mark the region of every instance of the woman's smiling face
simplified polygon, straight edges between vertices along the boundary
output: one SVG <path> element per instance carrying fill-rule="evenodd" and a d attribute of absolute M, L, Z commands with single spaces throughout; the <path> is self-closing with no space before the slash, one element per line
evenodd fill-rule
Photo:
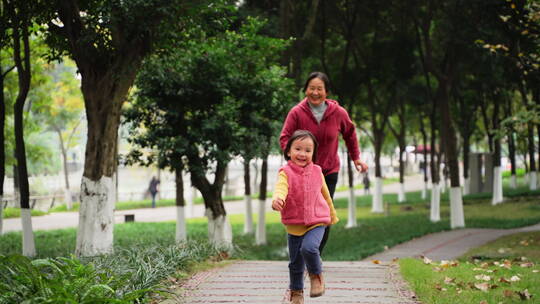
<path fill-rule="evenodd" d="M 317 106 L 321 105 L 325 100 L 327 96 L 327 92 L 325 87 L 325 83 L 321 79 L 317 78 L 313 78 L 313 79 L 309 81 L 307 88 L 305 93 L 308 100 L 312 105 Z"/>

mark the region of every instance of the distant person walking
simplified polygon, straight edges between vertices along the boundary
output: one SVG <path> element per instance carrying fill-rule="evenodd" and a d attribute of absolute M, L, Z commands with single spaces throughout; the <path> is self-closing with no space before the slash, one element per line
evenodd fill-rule
<path fill-rule="evenodd" d="M 152 208 L 155 208 L 156 206 L 156 196 L 159 191 L 159 188 L 160 180 L 153 176 L 149 184 L 148 191 L 150 193 L 152 201 Z"/>
<path fill-rule="evenodd" d="M 284 149 L 284 156 L 288 163 L 280 169 L 272 201 L 272 209 L 281 212 L 281 221 L 285 225 L 288 236 L 290 289 L 289 298 L 290 303 L 303 304 L 304 271 L 307 266 L 311 286 L 310 297 L 318 297 L 324 295 L 325 287 L 322 271 L 322 262 L 319 249 L 324 233 L 325 227 L 337 223 L 338 219 L 320 166 L 313 163 L 316 159 L 317 151 L 317 142 L 313 134 L 304 130 L 297 130 L 290 137 Z"/>
<path fill-rule="evenodd" d="M 368 194 L 370 193 L 369 188 L 370 190 L 370 180 L 367 172 L 365 172 L 363 178 L 362 183 L 363 181 L 364 190 L 364 194 Z"/>
<path fill-rule="evenodd" d="M 357 170 L 365 173 L 368 169 L 368 165 L 360 160 L 360 152 L 354 123 L 351 120 L 346 110 L 338 104 L 336 100 L 327 99 L 327 95 L 330 90 L 330 82 L 326 74 L 319 72 L 313 72 L 308 76 L 303 89 L 306 97 L 290 110 L 287 116 L 282 129 L 280 137 L 280 143 L 282 150 L 285 150 L 286 145 L 293 133 L 297 130 L 308 130 L 314 135 L 319 145 L 315 163 L 321 167 L 332 199 L 336 188 L 340 166 L 340 162 L 338 154 L 338 146 L 339 134 L 341 134 L 346 144 L 350 156 Z M 329 232 L 329 228 L 326 228 L 319 252 L 323 251 Z"/>

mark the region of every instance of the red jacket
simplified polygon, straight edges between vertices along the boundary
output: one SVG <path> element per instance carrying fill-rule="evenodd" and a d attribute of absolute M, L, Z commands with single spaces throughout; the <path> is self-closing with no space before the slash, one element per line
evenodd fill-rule
<path fill-rule="evenodd" d="M 338 155 L 338 141 L 340 132 L 344 139 L 351 158 L 354 161 L 360 158 L 360 152 L 355 127 L 346 110 L 339 105 L 337 101 L 326 99 L 327 108 L 319 125 L 309 106 L 307 97 L 290 110 L 284 123 L 280 138 L 280 143 L 282 150 L 284 150 L 288 140 L 295 130 L 307 130 L 314 134 L 318 142 L 317 164 L 321 167 L 324 175 L 339 172 L 340 167 L 340 163 Z"/>
<path fill-rule="evenodd" d="M 287 174 L 288 192 L 285 202 L 284 208 L 281 212 L 282 223 L 286 225 L 302 225 L 309 226 L 317 224 L 331 224 L 330 208 L 322 193 L 323 180 L 320 167 L 312 163 L 309 164 L 305 167 L 301 167 L 290 161 L 286 165 L 281 168 Z"/>

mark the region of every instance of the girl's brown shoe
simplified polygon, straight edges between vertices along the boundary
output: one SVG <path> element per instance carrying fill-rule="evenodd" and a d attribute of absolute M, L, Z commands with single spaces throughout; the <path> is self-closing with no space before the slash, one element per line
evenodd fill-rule
<path fill-rule="evenodd" d="M 323 295 L 325 291 L 325 287 L 323 278 L 322 273 L 320 274 L 313 274 L 309 273 L 310 281 L 310 297 L 318 297 Z"/>
<path fill-rule="evenodd" d="M 290 290 L 290 303 L 293 304 L 304 304 L 303 290 Z"/>

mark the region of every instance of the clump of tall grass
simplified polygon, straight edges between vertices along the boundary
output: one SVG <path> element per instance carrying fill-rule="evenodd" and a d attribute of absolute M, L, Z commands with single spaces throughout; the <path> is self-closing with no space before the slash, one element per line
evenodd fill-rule
<path fill-rule="evenodd" d="M 150 294 L 164 289 L 159 285 L 162 280 L 179 270 L 188 270 L 193 263 L 201 262 L 220 254 L 220 249 L 213 246 L 207 242 L 198 241 L 164 246 L 155 245 L 151 246 L 135 246 L 128 248 L 119 248 L 112 254 L 90 258 L 78 259 L 72 256 L 32 260 L 19 255 L 0 256 L 0 304 L 11 303 L 140 303 Z"/>

